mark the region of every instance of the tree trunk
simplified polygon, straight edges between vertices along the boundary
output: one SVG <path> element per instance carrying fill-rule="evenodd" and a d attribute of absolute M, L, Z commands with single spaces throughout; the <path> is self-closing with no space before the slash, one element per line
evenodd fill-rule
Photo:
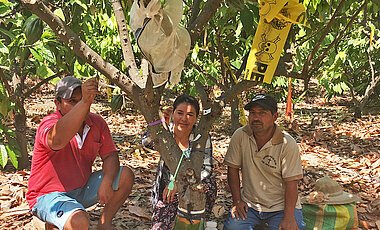
<path fill-rule="evenodd" d="M 30 167 L 30 162 L 27 148 L 28 140 L 27 142 L 26 131 L 26 116 L 24 108 L 20 108 L 21 112 L 15 114 L 15 132 L 20 149 L 21 156 L 18 159 L 18 170 L 31 168 Z"/>
<path fill-rule="evenodd" d="M 234 132 L 234 131 L 240 127 L 239 116 L 240 112 L 239 111 L 238 105 L 239 103 L 238 98 L 236 98 L 230 103 L 231 109 L 231 136 Z"/>
<path fill-rule="evenodd" d="M 24 83 L 24 79 L 22 79 L 21 74 L 21 69 L 19 63 L 15 62 L 11 67 L 12 77 L 13 92 L 15 97 L 15 103 L 17 107 L 15 114 L 15 131 L 17 139 L 18 144 L 20 149 L 20 155 L 18 158 L 18 169 L 25 169 L 30 167 L 30 165 L 27 148 L 27 144 L 28 144 L 26 136 L 26 114 L 24 106 L 24 96 L 23 92 L 25 87 Z"/>

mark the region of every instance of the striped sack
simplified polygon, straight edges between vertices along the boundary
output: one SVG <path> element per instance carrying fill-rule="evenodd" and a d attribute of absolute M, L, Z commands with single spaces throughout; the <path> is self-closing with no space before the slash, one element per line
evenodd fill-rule
<path fill-rule="evenodd" d="M 320 204 L 322 205 L 310 204 L 303 204 L 303 218 L 306 225 L 304 229 L 305 230 L 313 229 L 329 230 L 357 229 L 358 229 L 358 223 L 357 212 L 355 203 L 349 203 L 351 204 L 334 205 Z"/>

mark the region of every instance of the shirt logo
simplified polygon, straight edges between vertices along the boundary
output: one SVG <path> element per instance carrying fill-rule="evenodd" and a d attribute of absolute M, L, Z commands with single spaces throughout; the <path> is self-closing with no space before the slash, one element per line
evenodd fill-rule
<path fill-rule="evenodd" d="M 277 163 L 275 159 L 271 156 L 270 155 L 266 155 L 262 160 L 262 163 L 271 168 L 275 169 L 277 167 Z"/>
<path fill-rule="evenodd" d="M 58 210 L 57 216 L 58 218 L 62 217 L 63 213 L 63 211 L 61 209 L 59 212 Z"/>

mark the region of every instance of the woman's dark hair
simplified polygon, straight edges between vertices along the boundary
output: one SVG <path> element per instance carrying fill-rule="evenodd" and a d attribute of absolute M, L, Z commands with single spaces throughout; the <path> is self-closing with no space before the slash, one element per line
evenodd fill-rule
<path fill-rule="evenodd" d="M 194 108 L 196 112 L 197 117 L 199 114 L 200 107 L 198 102 L 194 97 L 189 95 L 184 94 L 179 96 L 175 99 L 173 106 L 173 113 L 176 110 L 177 106 L 183 103 L 185 103 L 189 104 L 194 107 Z"/>

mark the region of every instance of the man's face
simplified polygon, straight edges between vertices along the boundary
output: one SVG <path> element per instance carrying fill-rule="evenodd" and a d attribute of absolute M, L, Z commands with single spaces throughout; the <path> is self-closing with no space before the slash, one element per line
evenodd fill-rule
<path fill-rule="evenodd" d="M 73 92 L 71 98 L 69 99 L 65 99 L 61 98 L 61 102 L 60 102 L 56 99 L 55 98 L 55 103 L 57 107 L 57 109 L 61 112 L 62 116 L 66 114 L 81 100 L 82 96 L 81 87 L 77 87 Z"/>
<path fill-rule="evenodd" d="M 255 135 L 265 135 L 272 132 L 275 125 L 275 122 L 278 117 L 278 113 L 277 112 L 273 114 L 270 110 L 266 110 L 261 106 L 257 104 L 254 104 L 249 111 L 249 118 L 248 116 L 249 124 L 250 126 Z"/>

